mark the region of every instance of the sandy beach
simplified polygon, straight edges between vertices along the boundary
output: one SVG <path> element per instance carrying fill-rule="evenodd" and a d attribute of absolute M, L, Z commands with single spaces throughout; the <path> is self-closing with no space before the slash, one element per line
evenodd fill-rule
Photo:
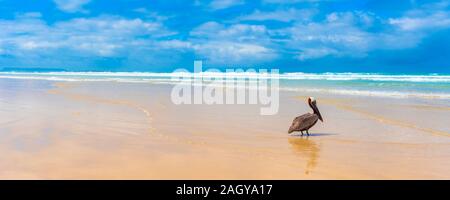
<path fill-rule="evenodd" d="M 258 105 L 174 105 L 170 100 L 171 85 L 138 83 L 100 82 L 66 82 L 35 80 L 0 79 L 0 179 L 450 179 L 450 104 L 449 100 L 433 99 L 368 97 L 319 93 L 280 92 L 280 108 L 278 114 L 270 116 L 260 116 Z M 287 135 L 287 131 L 294 117 L 312 110 L 305 104 L 308 96 L 315 96 L 324 120 L 311 129 L 312 136 Z"/>

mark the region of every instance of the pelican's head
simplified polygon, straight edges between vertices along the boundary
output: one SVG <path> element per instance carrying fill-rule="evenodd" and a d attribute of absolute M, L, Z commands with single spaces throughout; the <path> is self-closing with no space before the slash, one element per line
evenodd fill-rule
<path fill-rule="evenodd" d="M 308 103 L 316 103 L 316 101 L 314 97 L 308 97 Z"/>

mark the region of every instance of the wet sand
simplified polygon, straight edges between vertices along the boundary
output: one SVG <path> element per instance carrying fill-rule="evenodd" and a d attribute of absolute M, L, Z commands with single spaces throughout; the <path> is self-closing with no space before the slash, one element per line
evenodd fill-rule
<path fill-rule="evenodd" d="M 159 85 L 139 83 L 97 82 L 53 82 L 47 81 L 0 79 L 0 179 L 450 179 L 450 104 L 449 100 L 344 96 L 332 96 L 327 94 L 282 92 L 280 96 L 280 112 L 275 116 L 259 116 L 260 105 L 174 105 L 170 100 L 171 85 Z M 311 111 L 305 102 L 307 96 L 316 96 L 318 106 L 324 118 L 324 123 L 319 122 L 310 131 L 312 136 L 287 135 L 287 129 L 295 116 Z"/>

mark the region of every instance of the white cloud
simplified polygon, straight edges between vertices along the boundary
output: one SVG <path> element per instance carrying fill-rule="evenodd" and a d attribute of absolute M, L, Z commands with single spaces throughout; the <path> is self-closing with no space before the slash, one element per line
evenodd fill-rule
<path fill-rule="evenodd" d="M 177 40 L 168 40 L 164 41 L 160 41 L 158 44 L 159 47 L 161 48 L 168 49 L 172 49 L 185 50 L 194 48 L 192 43 L 187 41 Z"/>
<path fill-rule="evenodd" d="M 215 10 L 219 10 L 229 8 L 234 6 L 241 5 L 245 3 L 243 0 L 213 0 L 208 6 L 210 9 Z"/>
<path fill-rule="evenodd" d="M 425 29 L 445 28 L 450 27 L 450 16 L 449 12 L 443 11 L 439 12 L 438 12 L 431 15 L 417 16 L 407 16 L 399 18 L 390 18 L 389 21 L 390 24 L 398 27 L 403 30 L 408 31 L 412 31 L 416 30 Z"/>
<path fill-rule="evenodd" d="M 227 41 L 208 41 L 210 42 L 201 43 L 193 46 L 196 53 L 207 58 L 210 63 L 238 63 L 244 61 L 247 63 L 258 62 L 270 60 L 275 59 L 276 55 L 274 51 L 258 44 L 244 43 L 233 42 Z"/>
<path fill-rule="evenodd" d="M 264 0 L 261 2 L 265 3 L 274 4 L 292 4 L 304 2 L 313 3 L 324 1 L 332 1 L 330 0 Z"/>
<path fill-rule="evenodd" d="M 89 3 L 90 3 L 91 0 L 53 0 L 59 9 L 65 12 L 71 13 L 80 12 L 86 12 L 88 11 L 84 9 L 83 6 Z"/>
<path fill-rule="evenodd" d="M 291 8 L 289 9 L 280 9 L 273 11 L 266 12 L 258 10 L 256 10 L 251 14 L 240 17 L 239 16 L 239 20 L 260 21 L 272 20 L 284 22 L 299 21 L 309 21 L 313 15 L 314 16 L 317 12 L 318 11 L 311 9 L 297 9 Z"/>
<path fill-rule="evenodd" d="M 2 53 L 18 57 L 25 57 L 29 58 L 41 55 L 50 55 L 54 57 L 75 56 L 120 58 L 130 56 L 139 60 L 139 54 L 143 60 L 166 51 L 174 54 L 178 51 L 192 52 L 201 57 L 206 59 L 211 63 L 235 63 L 246 61 L 246 63 L 266 61 L 276 58 L 277 54 L 270 46 L 271 44 L 269 34 L 265 26 L 240 24 L 226 25 L 215 22 L 208 22 L 192 30 L 186 39 L 168 39 L 177 33 L 169 30 L 158 20 L 129 19 L 118 16 L 103 16 L 91 18 L 75 18 L 70 20 L 57 22 L 53 24 L 48 24 L 42 19 L 30 16 L 18 18 L 11 20 L 0 20 L 0 48 Z"/>
<path fill-rule="evenodd" d="M 248 40 L 259 40 L 267 37 L 267 30 L 265 26 L 261 25 L 236 24 L 228 26 L 223 25 L 216 22 L 207 22 L 192 30 L 190 33 L 191 36 L 197 36 L 219 40 L 223 39 L 226 40 L 230 40 L 230 39 L 239 41 Z"/>
<path fill-rule="evenodd" d="M 277 54 L 270 46 L 272 45 L 268 31 L 265 26 L 259 25 L 236 24 L 232 25 L 226 25 L 215 22 L 207 22 L 194 29 L 191 31 L 189 40 L 193 45 L 193 49 L 198 55 L 206 57 L 211 63 L 222 63 L 226 62 L 231 63 L 236 63 L 241 61 L 252 62 L 258 62 L 270 60 L 276 58 Z"/>
<path fill-rule="evenodd" d="M 307 48 L 302 50 L 296 58 L 303 61 L 306 60 L 324 57 L 330 55 L 339 55 L 339 53 L 337 50 L 329 48 L 323 47 L 316 47 L 314 48 Z"/>
<path fill-rule="evenodd" d="M 411 11 L 405 16 L 395 19 L 384 20 L 378 17 L 373 14 L 359 11 L 351 12 L 341 12 L 329 13 L 323 21 L 315 22 L 299 22 L 288 28 L 275 31 L 280 35 L 288 38 L 283 41 L 283 47 L 288 47 L 290 51 L 296 52 L 295 58 L 302 60 L 315 59 L 327 56 L 348 57 L 365 57 L 372 51 L 386 49 L 403 49 L 416 47 L 430 32 L 429 30 L 425 31 L 425 29 L 433 29 L 446 28 L 450 26 L 447 14 L 440 12 L 430 12 L 434 14 L 426 15 L 422 12 L 415 10 L 414 14 L 421 13 L 423 17 L 411 21 Z M 378 30 L 371 30 L 372 26 L 376 26 Z"/>
<path fill-rule="evenodd" d="M 450 1 L 439 1 L 441 2 L 426 4 L 414 9 L 407 11 L 403 16 L 396 18 L 389 18 L 388 23 L 404 31 L 419 31 L 435 29 L 441 29 L 450 27 L 450 13 L 448 10 L 449 4 L 450 6 Z"/>
<path fill-rule="evenodd" d="M 161 50 L 177 54 L 175 51 L 192 53 L 213 63 L 258 63 L 275 60 L 282 55 L 287 55 L 299 60 L 304 61 L 326 57 L 364 57 L 374 50 L 387 49 L 400 49 L 416 47 L 429 34 L 434 31 L 450 27 L 450 13 L 441 6 L 421 7 L 406 12 L 401 16 L 396 18 L 384 19 L 372 13 L 359 11 L 327 13 L 321 20 L 311 20 L 322 16 L 315 16 L 316 9 L 300 9 L 280 7 L 272 11 L 256 10 L 249 14 L 240 16 L 232 22 L 211 21 L 202 24 L 183 34 L 178 34 L 168 29 L 164 24 L 167 17 L 159 15 L 144 8 L 138 8 L 133 11 L 143 14 L 142 18 L 135 18 L 131 19 L 118 16 L 104 16 L 85 18 L 76 18 L 49 24 L 42 19 L 41 13 L 18 13 L 15 20 L 0 20 L 0 54 L 4 55 L 23 56 L 29 54 L 49 54 L 57 55 L 61 54 L 82 55 L 94 57 L 134 57 L 138 60 L 145 54 L 150 55 L 143 60 L 153 56 L 156 60 L 161 58 Z M 222 9 L 243 3 L 239 1 L 223 1 L 218 4 L 214 1 L 207 5 L 213 5 L 217 9 Z M 267 20 L 290 22 L 278 28 L 271 28 L 265 25 L 255 25 Z M 83 3 L 65 10 L 73 12 L 83 12 Z"/>
<path fill-rule="evenodd" d="M 151 11 L 146 8 L 142 7 L 141 7 L 133 10 L 134 12 L 142 14 L 144 18 L 153 19 L 159 21 L 164 21 L 170 18 L 169 16 L 162 16 L 160 15 L 156 12 Z"/>
<path fill-rule="evenodd" d="M 301 60 L 314 59 L 330 55 L 339 56 L 364 56 L 371 47 L 371 42 L 374 36 L 358 26 L 356 24 L 360 22 L 360 18 L 355 13 L 332 13 L 327 16 L 325 20 L 321 22 L 298 23 L 291 27 L 284 30 L 289 37 L 285 45 L 289 45 L 293 49 L 299 51 L 297 58 Z"/>
<path fill-rule="evenodd" d="M 128 19 L 116 16 L 104 16 L 95 18 L 77 18 L 67 21 L 58 22 L 52 25 L 46 24 L 43 20 L 34 18 L 21 18 L 14 20 L 0 20 L 0 40 L 1 48 L 8 49 L 10 54 L 19 55 L 25 52 L 42 53 L 40 52 L 67 50 L 97 56 L 117 56 L 119 52 L 126 52 L 128 49 L 135 48 L 139 49 L 153 47 L 159 38 L 174 34 L 175 33 L 166 29 L 161 23 L 152 21 L 145 21 L 141 19 Z"/>
<path fill-rule="evenodd" d="M 41 18 L 42 16 L 43 15 L 39 12 L 29 12 L 25 13 L 18 13 L 16 14 L 16 18 Z"/>

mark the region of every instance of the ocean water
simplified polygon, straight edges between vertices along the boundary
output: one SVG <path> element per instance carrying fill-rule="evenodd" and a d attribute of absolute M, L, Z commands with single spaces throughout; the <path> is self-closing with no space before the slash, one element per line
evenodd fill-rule
<path fill-rule="evenodd" d="M 205 72 L 200 74 L 186 73 L 162 73 L 140 72 L 44 72 L 40 73 L 16 72 L 0 72 L 0 78 L 7 79 L 26 79 L 56 81 L 73 81 L 78 82 L 101 81 L 108 81 L 132 83 L 171 84 L 178 84 L 179 80 L 172 80 L 176 77 L 199 77 L 216 78 L 213 80 L 218 80 L 228 78 L 237 78 L 236 80 L 256 81 L 259 79 L 267 79 L 271 80 L 275 78 L 279 80 L 279 89 L 282 91 L 305 92 L 318 92 L 334 94 L 365 96 L 373 96 L 397 98 L 417 98 L 440 99 L 450 100 L 450 75 L 429 74 L 419 75 L 412 75 L 361 73 L 282 73 L 277 77 L 273 77 L 267 74 L 245 73 L 211 73 Z"/>

